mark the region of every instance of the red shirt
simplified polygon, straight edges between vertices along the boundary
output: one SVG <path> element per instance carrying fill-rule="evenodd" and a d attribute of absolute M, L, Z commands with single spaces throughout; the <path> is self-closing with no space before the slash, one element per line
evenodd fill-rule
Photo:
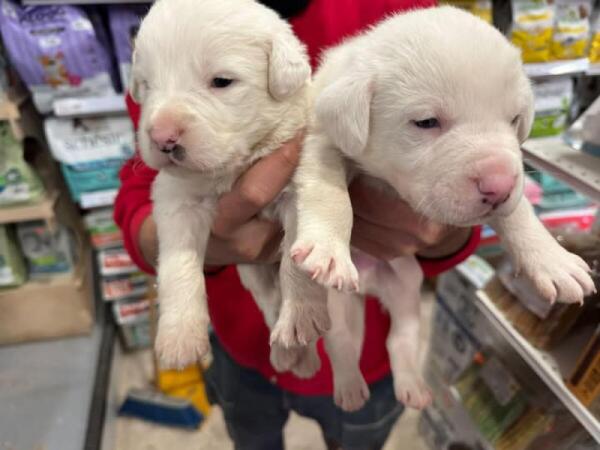
<path fill-rule="evenodd" d="M 333 391 L 331 366 L 320 339 L 318 345 L 322 366 L 319 372 L 309 380 L 298 379 L 290 373 L 277 374 L 269 363 L 269 333 L 261 313 L 249 293 L 241 285 L 234 265 L 215 275 L 208 275 L 206 282 L 209 309 L 213 328 L 223 346 L 234 360 L 243 366 L 256 370 L 282 388 L 302 395 L 331 395 Z M 307 9 L 299 16 L 290 20 L 294 30 L 307 47 L 314 67 L 322 50 L 363 29 L 385 16 L 395 11 L 436 4 L 434 0 L 413 1 L 407 0 L 312 0 Z M 151 212 L 150 188 L 156 174 L 137 157 L 125 164 L 120 174 L 122 185 L 115 203 L 115 220 L 123 230 L 125 245 L 134 260 L 143 270 L 152 273 L 153 269 L 144 260 L 137 245 L 137 237 L 142 223 Z M 363 375 L 368 383 L 375 382 L 390 373 L 390 366 L 385 343 L 390 324 L 389 317 L 374 298 L 366 302 L 366 319 L 365 337 L 360 364 Z M 463 250 L 449 259 L 420 262 L 426 276 L 432 276 L 452 267 L 470 255 L 479 242 L 479 230 L 476 230 Z M 139 107 L 128 96 L 127 101 L 130 114 L 136 127 L 140 112 Z"/>

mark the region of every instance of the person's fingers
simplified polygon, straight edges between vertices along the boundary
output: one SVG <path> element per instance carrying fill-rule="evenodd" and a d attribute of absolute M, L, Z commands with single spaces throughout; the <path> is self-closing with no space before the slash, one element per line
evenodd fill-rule
<path fill-rule="evenodd" d="M 258 212 L 275 199 L 288 183 L 298 163 L 303 136 L 301 133 L 276 151 L 260 160 L 255 164 L 238 179 L 231 191 L 221 196 L 218 203 L 217 212 L 212 228 L 215 235 L 221 237 L 226 237 L 243 224 L 255 216 Z"/>
<path fill-rule="evenodd" d="M 269 262 L 276 262 L 279 258 L 279 250 L 283 233 L 280 225 L 273 222 L 261 220 L 251 220 L 236 229 L 229 237 L 225 239 L 213 236 L 209 241 L 206 256 L 206 265 L 224 265 L 242 263 Z"/>
<path fill-rule="evenodd" d="M 367 220 L 360 217 L 355 216 L 353 225 L 352 236 L 360 236 L 374 243 L 378 243 L 383 247 L 387 248 L 389 253 L 397 256 L 411 253 L 423 246 L 423 245 L 416 237 L 404 232 L 400 230 L 389 228 L 374 224 Z"/>

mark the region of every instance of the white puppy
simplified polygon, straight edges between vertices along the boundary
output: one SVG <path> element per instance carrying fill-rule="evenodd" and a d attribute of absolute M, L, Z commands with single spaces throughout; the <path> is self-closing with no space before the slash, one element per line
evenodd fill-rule
<path fill-rule="evenodd" d="M 582 259 L 564 250 L 543 227 L 522 195 L 523 174 L 520 144 L 528 137 L 533 117 L 533 99 L 529 81 L 523 71 L 519 53 L 496 29 L 467 13 L 447 6 L 392 16 L 373 29 L 327 52 L 313 83 L 317 95 L 315 111 L 295 179 L 298 198 L 296 240 L 290 251 L 297 264 L 324 285 L 351 293 L 329 290 L 329 306 L 333 329 L 326 335 L 326 346 L 333 365 L 336 403 L 346 410 L 361 408 L 369 393 L 358 367 L 364 328 L 363 294 L 375 294 L 390 313 L 392 325 L 387 342 L 398 401 L 421 409 L 432 400 L 429 392 L 419 374 L 419 307 L 422 272 L 414 256 L 385 262 L 357 253 L 352 263 L 349 243 L 352 225 L 352 211 L 347 189 L 348 181 L 361 171 L 378 178 L 425 217 L 460 227 L 489 222 L 501 237 L 518 270 L 531 279 L 548 301 L 580 302 L 595 288 Z M 277 324 L 273 341 L 293 346 L 288 323 Z M 305 299 L 301 293 L 284 297 L 281 319 L 292 302 L 301 303 Z M 360 294 L 352 293 L 358 285 Z"/>
<path fill-rule="evenodd" d="M 162 365 L 181 368 L 206 354 L 209 345 L 207 331 L 209 322 L 203 273 L 204 258 L 218 196 L 231 189 L 233 183 L 253 162 L 273 151 L 297 134 L 307 121 L 310 68 L 305 50 L 288 25 L 271 10 L 251 0 L 161 0 L 156 2 L 142 22 L 136 39 L 132 75 L 132 95 L 143 105 L 138 140 L 142 158 L 149 166 L 160 170 L 153 187 L 154 212 L 159 242 L 158 285 L 160 316 L 155 347 Z M 274 325 L 281 301 L 277 276 L 278 266 L 239 266 L 242 281 L 254 294 L 270 328 Z M 310 376 L 318 367 L 319 361 L 313 348 L 290 351 L 275 346 L 271 355 L 278 370 L 289 369 L 301 355 L 307 354 L 306 367 L 295 370 L 299 375 Z M 264 213 L 271 218 L 282 215 L 289 197 L 285 193 Z M 322 332 L 329 326 L 325 302 L 318 302 L 325 318 L 312 334 Z"/>

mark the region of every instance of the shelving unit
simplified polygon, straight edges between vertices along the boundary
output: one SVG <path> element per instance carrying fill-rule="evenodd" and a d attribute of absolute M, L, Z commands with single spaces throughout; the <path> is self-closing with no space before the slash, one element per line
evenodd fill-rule
<path fill-rule="evenodd" d="M 46 193 L 40 202 L 32 204 L 27 204 L 10 207 L 4 207 L 0 208 L 0 224 L 12 223 L 37 220 L 45 220 L 51 230 L 54 230 L 56 225 L 55 208 L 56 203 L 59 197 L 59 193 L 56 189 L 49 193 Z"/>
<path fill-rule="evenodd" d="M 579 401 L 568 389 L 563 380 L 560 370 L 559 358 L 557 353 L 550 353 L 541 351 L 533 347 L 511 324 L 483 291 L 479 291 L 477 297 L 477 306 L 493 326 L 517 352 L 573 415 L 599 444 L 600 442 L 600 422 Z"/>
<path fill-rule="evenodd" d="M 117 189 L 110 189 L 101 191 L 89 192 L 81 194 L 79 202 L 80 206 L 84 209 L 87 209 L 103 207 L 112 206 L 117 195 L 118 191 Z"/>
<path fill-rule="evenodd" d="M 589 155 L 573 148 L 564 143 L 560 137 L 532 139 L 525 142 L 522 147 L 523 153 L 526 161 L 538 170 L 546 171 L 594 201 L 600 202 L 600 158 Z"/>
<path fill-rule="evenodd" d="M 54 114 L 58 117 L 79 117 L 102 116 L 118 114 L 125 114 L 127 110 L 124 95 L 112 95 L 114 96 L 99 97 L 64 98 L 54 101 L 53 106 Z"/>
<path fill-rule="evenodd" d="M 568 60 L 554 61 L 542 63 L 529 63 L 524 65 L 525 71 L 528 76 L 532 78 L 563 75 L 573 75 L 587 72 L 590 66 L 587 58 L 580 58 L 582 59 Z"/>

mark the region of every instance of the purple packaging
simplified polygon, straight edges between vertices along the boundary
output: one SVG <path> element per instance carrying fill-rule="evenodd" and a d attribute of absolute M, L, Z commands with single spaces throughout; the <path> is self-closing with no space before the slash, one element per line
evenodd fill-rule
<path fill-rule="evenodd" d="M 109 53 L 103 44 L 87 13 L 82 8 L 66 5 L 38 6 L 21 6 L 9 0 L 0 0 L 0 30 L 10 61 L 32 93 L 36 108 L 43 113 L 52 112 L 52 102 L 59 97 L 103 96 L 115 94 L 111 78 L 111 66 Z"/>
<path fill-rule="evenodd" d="M 110 5 L 108 11 L 109 26 L 111 31 L 114 48 L 118 63 L 120 77 L 123 90 L 127 90 L 131 68 L 132 50 L 132 43 L 142 18 L 145 16 L 149 9 L 150 5 L 136 4 L 134 5 Z"/>

